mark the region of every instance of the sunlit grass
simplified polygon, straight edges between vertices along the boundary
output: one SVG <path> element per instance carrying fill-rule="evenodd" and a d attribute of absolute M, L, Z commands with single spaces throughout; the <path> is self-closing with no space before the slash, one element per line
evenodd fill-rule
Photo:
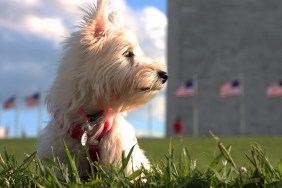
<path fill-rule="evenodd" d="M 119 168 L 109 165 L 106 169 L 101 167 L 98 163 L 91 162 L 88 155 L 89 162 L 92 167 L 92 172 L 89 173 L 87 180 L 80 178 L 74 159 L 70 154 L 66 146 L 65 151 L 68 158 L 68 164 L 62 164 L 56 156 L 52 159 L 39 159 L 34 152 L 23 160 L 19 160 L 12 154 L 6 151 L 1 152 L 0 163 L 0 187 L 202 187 L 282 187 L 282 160 L 276 163 L 272 164 L 263 148 L 256 143 L 250 144 L 244 154 L 244 166 L 233 157 L 232 152 L 234 146 L 231 145 L 225 146 L 224 141 L 213 135 L 213 151 L 214 155 L 210 155 L 208 164 L 204 167 L 199 168 L 199 161 L 193 157 L 193 154 L 188 147 L 177 146 L 177 153 L 172 140 L 167 145 L 166 153 L 162 154 L 161 160 L 153 162 L 152 167 L 149 171 L 142 168 L 126 176 L 124 171 L 125 167 L 130 158 L 130 152 L 128 156 L 123 155 L 122 166 Z"/>

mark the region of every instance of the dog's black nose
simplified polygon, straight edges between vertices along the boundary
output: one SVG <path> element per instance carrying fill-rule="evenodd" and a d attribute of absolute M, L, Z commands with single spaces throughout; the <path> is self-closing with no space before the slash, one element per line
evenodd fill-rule
<path fill-rule="evenodd" d="M 163 84 L 167 81 L 168 77 L 168 76 L 167 72 L 161 71 L 160 72 L 159 70 L 158 75 L 161 80 Z"/>

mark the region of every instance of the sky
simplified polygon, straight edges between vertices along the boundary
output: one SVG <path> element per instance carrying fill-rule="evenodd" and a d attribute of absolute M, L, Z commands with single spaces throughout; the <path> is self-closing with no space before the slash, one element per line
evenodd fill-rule
<path fill-rule="evenodd" d="M 55 77 L 62 50 L 61 42 L 71 33 L 80 22 L 81 12 L 78 7 L 84 4 L 96 1 L 84 0 L 0 0 L 0 100 L 1 104 L 12 96 L 16 96 L 16 102 L 18 107 L 16 109 L 6 110 L 1 109 L 0 114 L 0 127 L 7 129 L 10 136 L 17 136 L 24 134 L 29 137 L 35 137 L 38 132 L 38 127 L 39 121 L 41 125 L 40 129 L 47 125 L 50 118 L 45 105 L 40 108 L 36 107 L 32 108 L 26 108 L 24 98 L 37 92 L 41 92 L 41 100 L 44 104 L 44 98 L 48 89 Z M 149 57 L 160 59 L 161 62 L 166 63 L 166 29 L 167 25 L 166 8 L 166 0 L 111 0 L 111 9 L 119 11 L 124 24 L 137 33 L 142 48 Z M 165 133 L 165 89 L 152 101 L 146 105 L 129 113 L 126 118 L 130 123 L 134 125 L 137 135 L 148 135 L 148 129 L 155 136 L 163 136 Z"/>

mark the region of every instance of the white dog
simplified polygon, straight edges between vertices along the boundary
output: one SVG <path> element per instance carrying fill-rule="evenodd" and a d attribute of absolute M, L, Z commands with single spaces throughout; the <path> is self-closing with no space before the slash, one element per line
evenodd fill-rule
<path fill-rule="evenodd" d="M 40 157 L 45 157 L 52 158 L 55 154 L 62 162 L 66 162 L 66 155 L 64 149 L 64 141 L 73 155 L 79 156 L 78 167 L 82 175 L 89 170 L 89 162 L 87 161 L 84 146 L 88 148 L 92 160 L 96 160 L 103 166 L 109 163 L 119 166 L 121 165 L 122 151 L 127 155 L 132 147 L 135 145 L 131 159 L 126 169 L 128 174 L 142 166 L 149 168 L 149 162 L 139 147 L 135 136 L 134 129 L 124 118 L 124 113 L 142 105 L 152 99 L 164 85 L 168 77 L 164 65 L 156 62 L 144 55 L 133 32 L 118 23 L 115 13 L 106 14 L 108 1 L 104 0 L 98 0 L 96 8 L 91 7 L 84 11 L 83 21 L 79 27 L 79 31 L 74 32 L 65 41 L 64 51 L 58 71 L 57 76 L 50 89 L 46 100 L 52 119 L 42 133 L 39 138 L 38 152 Z"/>

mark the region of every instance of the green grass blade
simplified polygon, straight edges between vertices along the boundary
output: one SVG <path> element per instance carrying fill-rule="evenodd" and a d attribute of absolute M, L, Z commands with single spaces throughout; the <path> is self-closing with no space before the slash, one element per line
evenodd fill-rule
<path fill-rule="evenodd" d="M 207 177 L 213 176 L 212 175 L 214 171 L 213 169 L 215 169 L 218 165 L 222 159 L 224 155 L 222 155 L 224 154 L 220 152 L 211 163 L 208 167 L 207 171 L 206 172 Z"/>
<path fill-rule="evenodd" d="M 68 162 L 71 172 L 71 175 L 73 176 L 71 176 L 76 183 L 81 183 L 80 177 L 77 170 L 74 160 L 71 155 L 69 150 L 65 142 L 64 141 L 64 146 L 65 152 L 67 156 Z"/>
<path fill-rule="evenodd" d="M 236 169 L 237 169 L 236 165 L 233 159 L 230 154 L 230 151 L 227 151 L 230 149 L 226 149 L 226 148 L 219 138 L 216 136 L 210 131 L 209 131 L 212 137 L 217 141 L 218 145 L 218 147 L 224 156 L 227 161 Z"/>
<path fill-rule="evenodd" d="M 86 145 L 84 148 L 85 154 L 86 152 L 86 157 L 90 167 L 90 173 L 89 177 L 90 177 L 94 178 L 95 173 L 95 169 L 93 168 L 97 168 L 95 165 L 92 160 L 88 149 Z M 99 162 L 99 159 L 98 160 Z"/>
<path fill-rule="evenodd" d="M 278 165 L 278 170 L 281 175 L 282 175 L 282 158 L 281 158 Z"/>
<path fill-rule="evenodd" d="M 139 169 L 137 170 L 136 170 L 126 178 L 130 179 L 128 180 L 133 180 L 137 178 L 138 176 L 139 178 L 142 173 L 142 171 L 143 170 Z"/>
<path fill-rule="evenodd" d="M 135 145 L 130 149 L 130 150 L 127 156 L 125 158 L 125 151 L 122 152 L 122 165 L 120 169 L 120 172 L 124 172 L 127 166 L 129 161 L 131 158 L 131 156 L 133 152 Z"/>

